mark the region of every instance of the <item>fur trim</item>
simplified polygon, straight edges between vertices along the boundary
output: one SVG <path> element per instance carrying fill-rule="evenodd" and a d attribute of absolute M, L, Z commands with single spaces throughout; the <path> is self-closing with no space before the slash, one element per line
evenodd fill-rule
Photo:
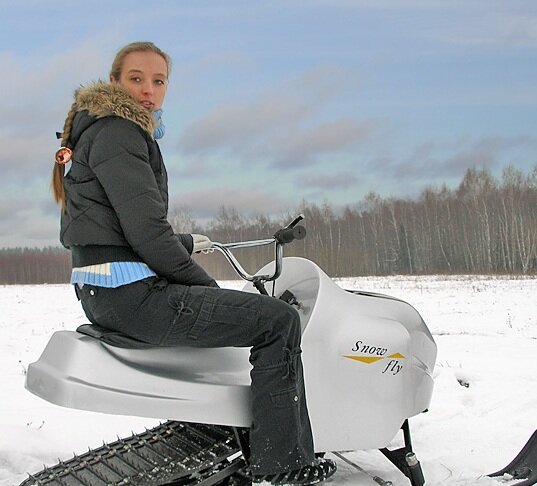
<path fill-rule="evenodd" d="M 71 107 L 66 119 L 62 135 L 62 147 L 68 144 L 72 128 L 73 119 L 78 112 L 86 110 L 93 116 L 97 118 L 101 118 L 109 116 L 117 116 L 133 122 L 138 125 L 152 136 L 156 126 L 152 113 L 142 106 L 138 104 L 132 96 L 126 89 L 119 85 L 98 81 L 85 87 L 81 87 L 75 91 L 75 100 Z"/>

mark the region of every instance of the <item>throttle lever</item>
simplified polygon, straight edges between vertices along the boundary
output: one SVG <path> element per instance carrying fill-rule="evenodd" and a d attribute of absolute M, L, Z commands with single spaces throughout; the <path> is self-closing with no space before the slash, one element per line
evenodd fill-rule
<path fill-rule="evenodd" d="M 300 221 L 304 219 L 304 215 L 302 214 L 300 214 L 290 222 L 284 229 L 294 228 Z M 302 238 L 298 238 L 296 239 L 300 239 Z"/>

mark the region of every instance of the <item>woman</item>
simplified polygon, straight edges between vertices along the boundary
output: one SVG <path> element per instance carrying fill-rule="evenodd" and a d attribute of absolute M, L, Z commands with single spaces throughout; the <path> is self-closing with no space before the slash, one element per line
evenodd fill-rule
<path fill-rule="evenodd" d="M 191 258 L 191 253 L 208 248 L 213 244 L 203 235 L 175 234 L 167 220 L 168 199 L 166 171 L 156 139 L 163 135 L 164 127 L 160 121 L 170 68 L 170 58 L 153 43 L 131 43 L 119 51 L 112 65 L 109 83 L 99 82 L 77 90 L 62 133 L 62 148 L 57 153 L 53 176 L 54 196 L 62 205 L 60 240 L 71 251 L 73 267 L 72 280 L 87 317 L 91 322 L 155 345 L 181 345 L 205 347 L 251 346 L 253 423 L 250 430 L 252 480 L 254 484 L 307 485 L 323 481 L 335 472 L 335 462 L 314 458 L 312 435 L 305 399 L 300 351 L 301 330 L 297 312 L 285 302 L 265 296 L 223 289 Z M 65 163 L 71 160 L 71 170 L 65 175 Z"/>

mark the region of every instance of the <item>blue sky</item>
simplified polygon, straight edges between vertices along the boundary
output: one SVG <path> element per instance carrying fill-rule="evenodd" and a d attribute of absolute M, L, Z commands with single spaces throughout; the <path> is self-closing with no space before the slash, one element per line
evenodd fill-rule
<path fill-rule="evenodd" d="M 371 190 L 385 197 L 417 197 L 425 188 L 444 184 L 455 188 L 468 167 L 486 167 L 497 177 L 508 163 L 528 173 L 537 165 L 537 2 L 530 0 L 288 0 L 90 1 L 0 1 L 0 169 L 0 247 L 57 245 L 58 209 L 51 200 L 49 181 L 53 154 L 58 145 L 54 133 L 61 130 L 75 87 L 106 77 L 114 54 L 122 45 L 135 40 L 152 40 L 172 56 L 174 63 L 164 110 L 167 133 L 160 145 L 169 171 L 171 205 L 187 208 L 195 218 L 212 218 L 223 204 L 247 214 L 257 212 L 280 214 L 295 209 L 302 200 L 318 203 L 331 202 L 336 208 L 357 203 Z"/>

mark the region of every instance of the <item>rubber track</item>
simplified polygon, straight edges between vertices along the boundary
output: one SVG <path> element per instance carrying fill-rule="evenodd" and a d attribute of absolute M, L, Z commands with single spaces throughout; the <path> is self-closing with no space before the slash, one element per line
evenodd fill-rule
<path fill-rule="evenodd" d="M 224 478 L 244 467 L 239 448 L 231 427 L 169 421 L 143 433 L 109 443 L 68 460 L 51 467 L 47 467 L 22 482 L 20 486 L 150 486 L 170 484 L 179 485 L 214 484 L 217 477 Z"/>

